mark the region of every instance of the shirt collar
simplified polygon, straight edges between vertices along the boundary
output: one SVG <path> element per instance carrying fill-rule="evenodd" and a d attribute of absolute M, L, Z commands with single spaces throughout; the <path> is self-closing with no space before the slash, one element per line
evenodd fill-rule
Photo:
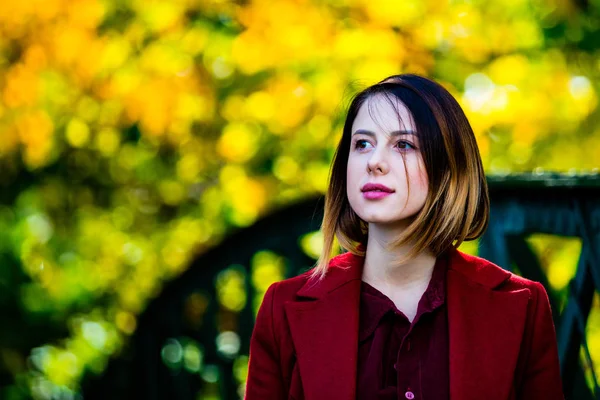
<path fill-rule="evenodd" d="M 374 287 L 363 281 L 361 285 L 359 340 L 361 342 L 368 338 L 375 330 L 384 316 L 389 313 L 393 313 L 398 311 L 393 301 Z M 448 259 L 444 253 L 436 259 L 436 260 L 429 283 L 419 302 L 417 312 L 413 323 L 416 323 L 422 314 L 433 311 L 445 303 L 446 292 L 445 288 L 446 274 L 448 266 Z"/>

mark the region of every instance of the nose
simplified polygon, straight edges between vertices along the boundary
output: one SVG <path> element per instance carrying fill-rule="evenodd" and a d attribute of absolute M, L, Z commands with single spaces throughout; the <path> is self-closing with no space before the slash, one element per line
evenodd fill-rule
<path fill-rule="evenodd" d="M 379 175 L 385 174 L 389 172 L 389 167 L 388 163 L 383 154 L 383 149 L 379 150 L 372 151 L 372 154 L 367 163 L 367 169 L 369 173 L 373 173 Z"/>

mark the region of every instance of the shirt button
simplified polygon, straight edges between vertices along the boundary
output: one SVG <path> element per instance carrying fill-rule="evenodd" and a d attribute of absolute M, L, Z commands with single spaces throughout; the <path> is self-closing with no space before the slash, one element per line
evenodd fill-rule
<path fill-rule="evenodd" d="M 414 399 L 415 396 L 414 396 L 413 392 L 409 391 L 408 390 L 405 394 L 405 397 L 410 400 L 413 399 Z"/>

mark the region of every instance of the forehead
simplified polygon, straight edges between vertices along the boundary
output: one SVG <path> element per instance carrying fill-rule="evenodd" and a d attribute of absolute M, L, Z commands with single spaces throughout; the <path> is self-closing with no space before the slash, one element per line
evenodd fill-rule
<path fill-rule="evenodd" d="M 353 132 L 359 129 L 363 129 L 375 132 L 380 132 L 384 133 L 399 130 L 416 131 L 416 127 L 411 113 L 401 100 L 393 96 L 387 96 L 379 94 L 370 97 L 362 104 L 353 123 L 352 130 Z"/>

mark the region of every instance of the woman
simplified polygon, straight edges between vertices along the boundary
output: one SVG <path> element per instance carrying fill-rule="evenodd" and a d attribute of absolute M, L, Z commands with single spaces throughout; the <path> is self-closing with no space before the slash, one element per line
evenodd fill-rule
<path fill-rule="evenodd" d="M 362 91 L 352 101 L 333 163 L 323 222 L 324 248 L 316 267 L 304 274 L 271 285 L 259 310 L 251 342 L 246 400 L 279 399 L 314 400 L 389 399 L 449 399 L 454 400 L 563 399 L 555 334 L 548 297 L 542 285 L 515 275 L 483 259 L 464 254 L 456 249 L 464 240 L 477 239 L 487 227 L 489 208 L 487 186 L 474 134 L 459 104 L 440 84 L 416 75 L 394 75 Z M 335 237 L 348 252 L 331 258 Z"/>

